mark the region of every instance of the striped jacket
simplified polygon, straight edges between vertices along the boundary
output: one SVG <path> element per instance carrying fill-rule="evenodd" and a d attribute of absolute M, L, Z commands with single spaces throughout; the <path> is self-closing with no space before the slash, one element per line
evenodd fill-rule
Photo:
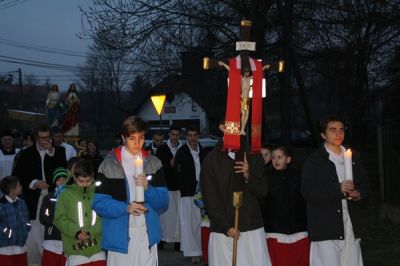
<path fill-rule="evenodd" d="M 93 208 L 102 218 L 103 231 L 102 248 L 111 251 L 124 253 L 128 253 L 129 237 L 129 215 L 126 210 L 128 205 L 132 200 L 129 197 L 129 189 L 122 164 L 121 146 L 111 152 L 105 159 L 100 166 L 97 181 L 102 183 L 96 189 L 96 191 L 93 203 Z M 159 219 L 159 215 L 168 208 L 168 192 L 165 183 L 162 166 L 160 161 L 157 157 L 153 156 L 142 150 L 142 154 L 144 161 L 144 168 L 143 170 L 146 175 L 152 175 L 152 178 L 144 194 L 145 200 L 145 207 L 149 210 L 145 215 L 147 230 L 147 235 L 150 247 L 160 241 L 162 233 Z"/>

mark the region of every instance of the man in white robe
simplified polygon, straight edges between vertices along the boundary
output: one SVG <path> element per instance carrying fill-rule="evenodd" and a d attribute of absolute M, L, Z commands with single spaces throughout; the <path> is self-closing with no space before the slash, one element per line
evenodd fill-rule
<path fill-rule="evenodd" d="M 60 146 L 65 148 L 65 150 L 66 160 L 68 161 L 72 158 L 77 156 L 77 152 L 75 148 L 71 145 L 65 142 L 64 137 L 64 132 L 60 129 L 57 128 L 52 130 L 52 136 L 53 144 L 56 146 Z"/>
<path fill-rule="evenodd" d="M 310 261 L 311 266 L 363 266 L 360 245 L 360 217 L 359 202 L 366 197 L 369 191 L 369 186 L 366 175 L 358 156 L 353 154 L 352 163 L 352 179 L 345 175 L 344 154 L 345 149 L 342 145 L 345 135 L 344 121 L 340 118 L 335 116 L 331 116 L 324 119 L 321 123 L 321 136 L 325 141 L 323 145 L 306 160 L 303 166 L 302 183 L 302 192 L 307 203 L 309 236 L 311 240 Z"/>
<path fill-rule="evenodd" d="M 198 142 L 199 130 L 194 127 L 187 127 L 186 134 L 187 143 L 180 148 L 176 154 L 175 159 L 175 168 L 177 173 L 180 193 L 181 194 L 180 203 L 180 227 L 181 245 L 183 253 L 185 257 L 192 257 L 192 262 L 199 262 L 202 254 L 201 249 L 201 228 L 201 215 L 200 210 L 194 203 L 194 196 L 198 182 L 199 182 L 201 165 L 204 155 L 204 150 Z"/>
<path fill-rule="evenodd" d="M 0 180 L 7 176 L 10 176 L 12 172 L 13 162 L 16 155 L 19 151 L 20 149 L 14 147 L 14 138 L 10 130 L 6 130 L 0 134 Z M 3 195 L 1 191 L 0 192 L 0 197 Z"/>
<path fill-rule="evenodd" d="M 23 197 L 26 202 L 30 216 L 31 229 L 29 233 L 26 245 L 28 250 L 28 259 L 29 265 L 39 265 L 41 260 L 41 254 L 43 249 L 42 245 L 44 237 L 44 227 L 39 220 L 39 214 L 43 198 L 48 194 L 48 191 L 53 191 L 54 187 L 52 184 L 52 175 L 55 169 L 59 167 L 66 167 L 65 149 L 62 147 L 53 146 L 50 136 L 50 129 L 48 125 L 44 124 L 39 124 L 35 131 L 36 143 L 32 146 L 22 150 L 18 154 L 15 159 L 13 174 L 18 177 L 23 188 Z"/>
<path fill-rule="evenodd" d="M 174 243 L 174 248 L 180 252 L 180 224 L 179 220 L 180 204 L 180 193 L 178 185 L 178 181 L 175 170 L 174 171 L 175 157 L 176 153 L 182 145 L 180 141 L 181 132 L 181 128 L 175 125 L 170 126 L 169 138 L 166 143 L 159 147 L 156 152 L 156 155 L 162 163 L 169 195 L 169 205 L 167 211 L 160 216 L 160 220 L 162 229 L 162 241 L 159 246 L 162 250 L 165 242 L 170 243 Z"/>
<path fill-rule="evenodd" d="M 200 182 L 202 195 L 210 220 L 210 236 L 208 249 L 210 266 L 231 265 L 233 252 L 233 242 L 234 238 L 238 239 L 237 266 L 250 266 L 271 265 L 267 250 L 262 217 L 259 206 L 258 199 L 267 195 L 267 187 L 266 180 L 263 176 L 264 162 L 260 154 L 247 154 L 247 159 L 242 161 L 235 161 L 237 153 L 222 150 L 223 144 L 221 140 L 213 150 L 208 153 L 202 165 Z M 233 197 L 234 185 L 238 177 L 235 173 L 243 175 L 240 179 L 243 192 L 243 202 L 240 208 L 238 231 L 234 227 L 234 216 Z M 223 132 L 224 126 L 224 121 L 221 121 L 220 128 Z"/>

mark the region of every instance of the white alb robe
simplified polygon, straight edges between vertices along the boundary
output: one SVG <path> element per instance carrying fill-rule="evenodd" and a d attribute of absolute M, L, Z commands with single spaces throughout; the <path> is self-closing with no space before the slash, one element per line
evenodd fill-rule
<path fill-rule="evenodd" d="M 346 199 L 342 199 L 342 203 L 344 230 L 345 240 L 339 240 L 313 241 L 312 240 L 310 250 L 310 266 L 363 266 L 360 244 L 361 239 L 355 239 L 352 223 L 349 215 L 347 201 Z M 339 155 L 334 153 L 327 148 L 326 149 L 329 154 L 329 158 L 335 165 L 336 170 L 339 182 L 345 181 L 343 152 L 346 148 L 341 147 L 342 152 Z"/>
<path fill-rule="evenodd" d="M 181 248 L 185 257 L 200 256 L 202 255 L 201 246 L 201 214 L 200 210 L 194 203 L 194 197 L 182 197 L 180 201 L 180 215 L 181 243 Z M 194 162 L 195 170 L 195 178 L 198 183 L 200 176 L 200 171 L 201 167 L 199 155 L 199 146 L 195 151 L 188 145 L 190 151 Z"/>
<path fill-rule="evenodd" d="M 145 221 L 145 215 L 136 216 L 131 214 L 129 217 L 129 236 L 128 253 L 126 254 L 118 252 L 109 251 L 107 258 L 107 266 L 117 266 L 121 265 L 128 266 L 156 266 L 158 262 L 157 247 L 155 243 L 150 249 L 148 240 L 147 227 Z M 128 182 L 130 199 L 134 202 L 135 196 L 135 182 L 134 178 L 136 175 L 134 161 L 139 157 L 129 153 L 123 146 L 122 151 L 122 165 Z"/>
<path fill-rule="evenodd" d="M 201 245 L 201 215 L 200 210 L 194 203 L 193 197 L 181 197 L 180 215 L 181 243 L 181 248 L 185 257 L 202 256 Z"/>
<path fill-rule="evenodd" d="M 21 150 L 19 149 L 15 149 L 15 154 L 9 155 L 4 155 L 2 151 L 0 149 L 0 180 L 7 176 L 10 176 L 12 172 L 12 168 L 14 159 L 16 154 Z"/>
<path fill-rule="evenodd" d="M 160 215 L 160 221 L 162 229 L 162 240 L 168 243 L 176 243 L 180 241 L 180 221 L 179 217 L 180 211 L 180 191 L 168 191 L 169 201 L 168 209 L 164 213 Z M 183 145 L 179 141 L 177 146 L 173 147 L 169 138 L 166 143 L 174 157 L 179 148 Z"/>
<path fill-rule="evenodd" d="M 180 206 L 180 191 L 168 191 L 169 203 L 167 211 L 160 215 L 160 221 L 162 229 L 162 240 L 168 243 L 176 243 L 180 241 L 180 224 L 179 220 Z"/>
<path fill-rule="evenodd" d="M 270 266 L 272 265 L 268 254 L 264 228 L 261 228 L 245 232 L 240 232 L 240 237 L 238 241 L 237 256 L 237 266 Z M 233 242 L 233 238 L 225 235 L 221 233 L 211 232 L 208 246 L 209 262 L 209 266 L 232 265 Z"/>

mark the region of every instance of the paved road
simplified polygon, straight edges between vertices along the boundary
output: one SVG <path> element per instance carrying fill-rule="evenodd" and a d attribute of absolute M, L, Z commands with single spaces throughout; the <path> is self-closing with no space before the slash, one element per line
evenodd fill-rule
<path fill-rule="evenodd" d="M 190 258 L 186 258 L 184 257 L 182 252 L 175 251 L 172 244 L 165 244 L 165 248 L 163 250 L 159 250 L 158 252 L 159 258 L 159 265 L 162 266 L 190 266 L 194 265 L 199 266 L 203 266 L 206 264 L 202 263 L 199 263 L 195 264 L 191 263 L 191 259 Z"/>

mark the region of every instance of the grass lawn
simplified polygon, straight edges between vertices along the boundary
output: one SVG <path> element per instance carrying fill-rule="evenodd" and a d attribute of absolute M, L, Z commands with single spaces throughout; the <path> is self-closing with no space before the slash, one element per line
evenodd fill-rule
<path fill-rule="evenodd" d="M 374 193 L 366 206 L 363 206 L 363 231 L 362 248 L 364 260 L 364 265 L 369 266 L 400 266 L 400 224 L 396 224 L 390 221 L 380 219 L 379 200 L 377 193 Z"/>

